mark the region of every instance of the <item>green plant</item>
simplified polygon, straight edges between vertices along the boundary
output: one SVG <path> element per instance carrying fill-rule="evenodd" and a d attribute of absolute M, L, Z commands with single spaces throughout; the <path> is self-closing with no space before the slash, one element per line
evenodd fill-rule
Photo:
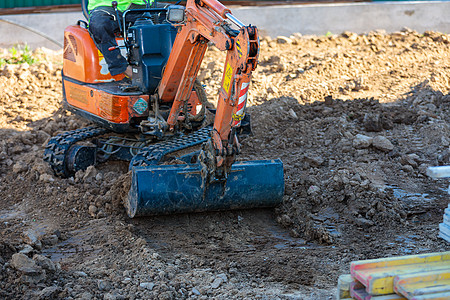
<path fill-rule="evenodd" d="M 329 30 L 325 35 L 325 37 L 329 37 L 333 35 Z"/>
<path fill-rule="evenodd" d="M 32 64 L 37 62 L 37 59 L 33 57 L 32 52 L 30 48 L 27 44 L 23 45 L 17 45 L 12 47 L 8 50 L 9 54 L 4 57 L 0 58 L 0 66 L 3 66 L 5 64 L 20 64 L 25 63 Z"/>

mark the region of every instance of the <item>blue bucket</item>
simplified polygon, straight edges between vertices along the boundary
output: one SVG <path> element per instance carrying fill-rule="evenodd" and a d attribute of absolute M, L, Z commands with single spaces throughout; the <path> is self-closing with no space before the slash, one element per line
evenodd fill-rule
<path fill-rule="evenodd" d="M 280 159 L 275 160 L 265 160 L 241 162 L 234 163 L 226 181 L 219 181 L 206 184 L 201 175 L 201 168 L 200 164 L 163 165 L 132 168 L 132 185 L 125 206 L 130 217 L 196 212 L 268 207 L 274 207 L 281 203 L 284 193 L 284 186 L 283 165 Z"/>

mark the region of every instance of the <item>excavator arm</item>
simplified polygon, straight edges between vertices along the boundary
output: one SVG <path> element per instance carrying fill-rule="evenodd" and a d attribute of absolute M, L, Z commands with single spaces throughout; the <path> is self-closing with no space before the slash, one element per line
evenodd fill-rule
<path fill-rule="evenodd" d="M 252 26 L 245 26 L 235 18 L 227 8 L 215 0 L 187 0 L 184 23 L 178 26 L 178 32 L 158 88 L 159 101 L 172 105 L 165 127 L 174 132 L 182 126 L 189 127 L 189 117 L 182 113 L 192 92 L 192 88 L 208 45 L 212 42 L 219 49 L 226 52 L 226 57 L 221 85 L 218 95 L 218 101 L 214 125 L 210 138 L 205 137 L 202 150 L 195 160 L 190 159 L 186 164 L 164 165 L 141 164 L 132 168 L 132 181 L 129 196 L 125 204 L 130 217 L 151 215 L 215 210 L 269 207 L 275 206 L 282 202 L 284 191 L 283 166 L 281 160 L 234 161 L 239 151 L 239 144 L 236 134 L 244 115 L 251 75 L 257 64 L 259 45 L 257 29 Z M 185 135 L 169 141 L 171 147 L 184 148 L 184 145 L 192 144 L 191 137 Z M 157 153 L 165 154 L 164 149 L 158 149 L 154 148 L 142 153 L 154 157 Z M 201 129 L 191 134 L 193 140 L 198 139 Z M 232 22 L 238 29 L 234 30 L 228 22 Z"/>
<path fill-rule="evenodd" d="M 252 71 L 256 68 L 259 51 L 259 41 L 256 26 L 245 26 L 232 15 L 230 10 L 215 0 L 188 0 L 185 11 L 185 22 L 179 25 L 179 31 L 176 38 L 158 89 L 159 99 L 163 102 L 174 102 L 167 121 L 170 130 L 174 130 L 177 125 L 184 120 L 184 116 L 180 114 L 185 103 L 189 98 L 209 41 L 220 50 L 227 52 L 212 135 L 211 144 L 203 150 L 210 152 L 203 155 L 204 159 L 209 158 L 209 162 L 205 162 L 209 173 L 215 173 L 213 177 L 218 178 L 226 178 L 235 159 L 235 155 L 239 152 L 239 144 L 236 134 L 236 130 L 239 126 L 244 116 L 249 84 L 250 84 Z M 229 22 L 234 24 L 240 29 L 236 30 L 232 29 Z"/>

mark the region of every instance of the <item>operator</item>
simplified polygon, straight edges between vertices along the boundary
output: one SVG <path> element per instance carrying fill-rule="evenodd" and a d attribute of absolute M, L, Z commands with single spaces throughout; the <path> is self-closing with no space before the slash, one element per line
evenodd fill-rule
<path fill-rule="evenodd" d="M 117 43 L 115 39 L 115 33 L 119 31 L 119 26 L 116 13 L 112 5 L 112 0 L 89 0 L 88 9 L 90 15 L 89 26 L 90 33 L 97 47 L 103 55 L 108 67 L 109 71 L 112 76 L 124 73 L 125 76 L 131 78 L 132 72 L 131 66 L 128 66 L 127 60 L 122 56 L 119 48 L 114 48 L 114 50 L 108 50 L 112 47 L 117 47 Z M 119 18 L 122 19 L 122 14 L 125 10 L 130 9 L 146 8 L 146 4 L 144 0 L 116 0 L 118 4 L 117 7 Z M 127 17 L 127 21 L 129 20 L 132 22 L 138 18 L 138 15 L 134 14 Z M 150 5 L 154 0 L 148 0 Z"/>

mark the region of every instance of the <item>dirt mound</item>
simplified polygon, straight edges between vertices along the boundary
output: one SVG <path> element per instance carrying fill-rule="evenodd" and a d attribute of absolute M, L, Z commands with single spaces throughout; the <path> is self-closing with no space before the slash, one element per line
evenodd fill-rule
<path fill-rule="evenodd" d="M 333 295 L 338 275 L 348 271 L 348 262 L 358 259 L 445 250 L 448 246 L 436 234 L 448 201 L 446 181 L 433 181 L 424 174 L 428 166 L 450 164 L 449 36 L 434 32 L 403 31 L 391 34 L 375 32 L 364 35 L 349 33 L 328 37 L 303 37 L 299 35 L 261 40 L 260 64 L 254 74 L 248 100 L 254 135 L 242 140 L 243 152 L 239 159 L 282 159 L 285 172 L 285 194 L 283 204 L 275 210 L 255 210 L 158 217 L 130 220 L 125 216 L 122 202 L 128 190 L 129 178 L 127 163 L 112 162 L 88 168 L 67 179 L 57 178 L 42 159 L 44 147 L 49 138 L 60 132 L 88 126 L 87 122 L 61 109 L 61 54 L 38 48 L 33 55 L 38 61 L 31 64 L 5 64 L 0 69 L 0 103 L 3 107 L 0 117 L 0 297 L 11 299 L 115 299 L 156 298 L 161 299 L 214 298 L 328 299 Z M 224 62 L 216 48 L 210 47 L 199 75 L 212 103 L 220 85 Z M 7 50 L 2 51 L 3 58 L 10 58 Z"/>

